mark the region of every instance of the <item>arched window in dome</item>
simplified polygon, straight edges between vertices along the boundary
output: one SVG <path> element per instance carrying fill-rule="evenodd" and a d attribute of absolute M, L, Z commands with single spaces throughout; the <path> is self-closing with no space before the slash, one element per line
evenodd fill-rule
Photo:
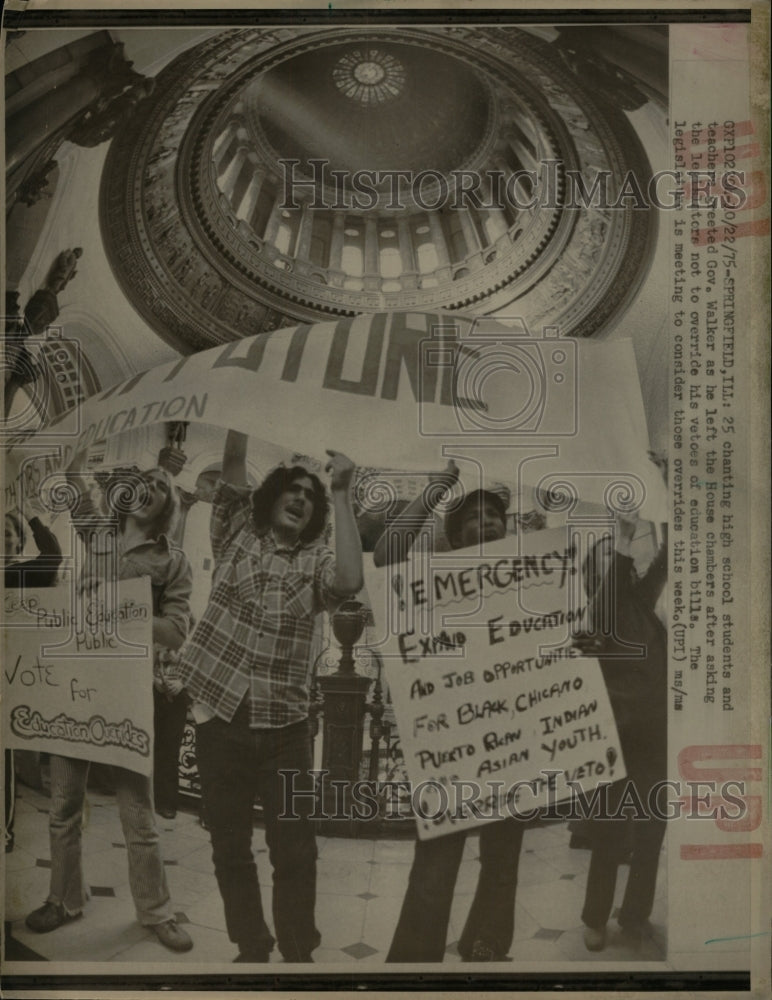
<path fill-rule="evenodd" d="M 309 261 L 316 266 L 324 268 L 328 267 L 331 242 L 332 226 L 332 221 L 329 213 L 315 211 L 313 215 L 313 221 L 311 237 L 309 247 Z"/>
<path fill-rule="evenodd" d="M 464 260 L 467 254 L 467 245 L 459 212 L 449 212 L 441 211 L 439 215 L 445 236 L 450 257 L 453 263 L 458 263 Z"/>
<path fill-rule="evenodd" d="M 281 254 L 290 255 L 293 250 L 300 219 L 300 212 L 292 212 L 286 209 L 280 213 L 280 219 L 274 241 L 275 246 Z"/>
<path fill-rule="evenodd" d="M 364 228 L 359 221 L 345 220 L 343 235 L 343 245 L 341 259 L 341 269 L 349 276 L 355 278 L 361 277 L 364 273 Z"/>
<path fill-rule="evenodd" d="M 403 273 L 403 262 L 398 243 L 396 227 L 387 224 L 379 231 L 379 269 L 381 276 L 385 279 L 396 279 Z"/>
<path fill-rule="evenodd" d="M 495 243 L 494 242 L 507 231 L 508 227 L 504 214 L 500 211 L 496 210 L 491 210 L 484 215 L 483 222 L 483 226 L 485 237 L 483 241 L 483 245 Z"/>
<path fill-rule="evenodd" d="M 415 253 L 417 268 L 420 274 L 429 274 L 436 270 L 440 265 L 439 259 L 428 221 L 421 221 L 413 226 L 411 231 Z"/>
<path fill-rule="evenodd" d="M 393 279 L 399 277 L 403 271 L 401 255 L 397 246 L 391 247 L 382 247 L 379 254 L 380 272 L 382 277 L 388 279 Z"/>

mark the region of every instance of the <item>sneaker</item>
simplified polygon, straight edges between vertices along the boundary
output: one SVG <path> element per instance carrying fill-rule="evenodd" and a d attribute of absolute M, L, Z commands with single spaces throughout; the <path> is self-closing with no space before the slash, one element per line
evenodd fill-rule
<path fill-rule="evenodd" d="M 593 928 L 586 925 L 583 935 L 586 948 L 591 951 L 600 951 L 605 947 L 606 935 L 606 930 L 605 926 L 601 928 Z"/>
<path fill-rule="evenodd" d="M 163 818 L 170 820 L 176 818 L 177 813 L 175 808 L 171 807 L 163 807 L 161 808 L 156 808 L 157 814 Z"/>
<path fill-rule="evenodd" d="M 150 925 L 150 929 L 155 933 L 159 940 L 163 945 L 171 950 L 178 952 L 186 952 L 192 949 L 193 942 L 189 935 L 178 924 L 173 918 L 161 923 Z"/>
<path fill-rule="evenodd" d="M 67 923 L 82 917 L 82 911 L 72 914 L 68 913 L 62 904 L 58 904 L 48 900 L 45 904 L 29 914 L 25 921 L 26 927 L 38 933 L 48 933 Z"/>

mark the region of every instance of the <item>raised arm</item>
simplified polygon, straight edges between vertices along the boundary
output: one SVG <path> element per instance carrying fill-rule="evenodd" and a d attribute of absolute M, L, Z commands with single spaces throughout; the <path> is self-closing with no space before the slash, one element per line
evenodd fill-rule
<path fill-rule="evenodd" d="M 434 503 L 439 497 L 439 490 L 431 488 L 441 485 L 451 488 L 458 478 L 458 466 L 450 459 L 444 471 L 430 476 L 429 487 L 406 507 L 387 527 L 378 540 L 373 551 L 373 560 L 377 567 L 404 561 L 407 557 L 421 528 L 434 511 Z M 424 500 L 427 493 L 431 500 Z"/>
<path fill-rule="evenodd" d="M 327 454 L 331 457 L 325 469 L 331 474 L 331 489 L 333 501 L 336 565 L 333 583 L 333 590 L 337 596 L 349 596 L 358 592 L 363 586 L 363 574 L 361 541 L 355 519 L 350 494 L 351 485 L 355 466 L 343 453 L 328 450 Z"/>
<path fill-rule="evenodd" d="M 248 435 L 230 429 L 227 434 L 224 448 L 221 479 L 226 482 L 236 486 L 247 486 L 246 460 Z"/>

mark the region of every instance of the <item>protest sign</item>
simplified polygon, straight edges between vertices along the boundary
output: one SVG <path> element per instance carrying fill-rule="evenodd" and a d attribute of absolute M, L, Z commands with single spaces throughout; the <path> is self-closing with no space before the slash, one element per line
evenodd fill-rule
<path fill-rule="evenodd" d="M 96 588 L 82 601 L 71 602 L 72 590 L 69 585 L 43 589 L 6 590 L 4 600 L 4 644 L 3 693 L 5 742 L 7 746 L 117 765 L 147 776 L 152 773 L 153 727 L 152 670 L 152 606 L 148 577 L 120 582 L 116 603 L 110 590 Z"/>
<path fill-rule="evenodd" d="M 483 552 L 415 553 L 405 563 L 371 572 L 368 581 L 379 639 L 373 644 L 385 658 L 386 673 L 416 803 L 426 798 L 417 815 L 419 837 L 427 839 L 547 805 L 624 776 L 624 765 L 611 706 L 598 662 L 582 656 L 571 645 L 571 635 L 587 624 L 587 604 L 579 584 L 581 552 L 562 529 L 532 533 L 485 546 Z M 460 809 L 458 796 L 465 795 L 466 807 Z"/>

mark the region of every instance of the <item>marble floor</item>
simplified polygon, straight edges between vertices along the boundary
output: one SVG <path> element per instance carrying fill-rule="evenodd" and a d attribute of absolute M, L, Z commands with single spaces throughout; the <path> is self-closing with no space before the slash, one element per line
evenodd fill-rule
<path fill-rule="evenodd" d="M 195 807 L 184 807 L 173 821 L 159 818 L 163 851 L 176 916 L 194 939 L 194 949 L 182 957 L 163 948 L 152 933 L 136 923 L 128 883 L 125 846 L 114 798 L 94 791 L 88 793 L 88 816 L 83 838 L 84 865 L 91 894 L 83 918 L 42 936 L 25 928 L 24 916 L 44 902 L 48 891 L 50 862 L 47 825 L 48 799 L 44 793 L 18 785 L 15 850 L 5 855 L 5 889 L 6 970 L 25 974 L 28 962 L 85 963 L 127 963 L 141 967 L 164 962 L 194 968 L 232 962 L 237 950 L 227 937 L 221 901 L 213 872 L 208 833 L 200 826 Z M 551 824 L 526 830 L 520 864 L 514 942 L 510 951 L 512 971 L 527 964 L 606 962 L 611 963 L 662 963 L 665 956 L 666 866 L 663 853 L 650 931 L 636 951 L 620 941 L 616 921 L 610 921 L 606 950 L 590 954 L 584 946 L 580 918 L 590 852 L 569 848 L 569 832 L 564 824 Z M 323 943 L 314 953 L 315 967 L 377 967 L 383 963 L 398 917 L 407 882 L 413 850 L 412 839 L 358 839 L 319 836 L 317 920 Z M 472 898 L 478 871 L 478 838 L 469 835 L 456 890 L 443 969 L 461 966 L 456 943 Z M 266 898 L 271 887 L 271 871 L 262 828 L 255 826 L 253 845 Z M 616 902 L 621 899 L 628 868 L 620 867 Z M 275 950 L 270 962 L 281 963 L 281 956 Z"/>

